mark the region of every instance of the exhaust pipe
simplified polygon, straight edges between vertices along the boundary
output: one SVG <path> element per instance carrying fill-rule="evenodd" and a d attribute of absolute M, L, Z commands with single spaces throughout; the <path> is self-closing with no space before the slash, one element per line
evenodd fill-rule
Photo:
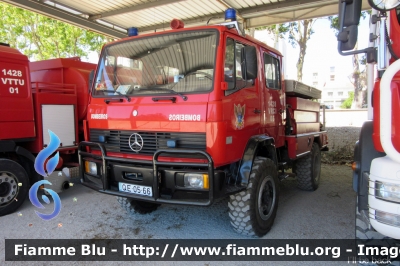
<path fill-rule="evenodd" d="M 65 181 L 62 185 L 62 189 L 65 190 L 66 190 L 70 187 L 69 182 Z"/>

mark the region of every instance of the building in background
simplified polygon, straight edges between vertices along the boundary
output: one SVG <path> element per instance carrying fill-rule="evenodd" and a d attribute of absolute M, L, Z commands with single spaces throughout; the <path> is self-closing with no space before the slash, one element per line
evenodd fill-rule
<path fill-rule="evenodd" d="M 332 66 L 326 66 L 322 68 L 316 68 L 303 73 L 303 82 L 318 89 L 322 91 L 321 99 L 321 103 L 333 109 L 338 109 L 341 105 L 349 96 L 349 92 L 354 91 L 354 87 L 350 81 L 350 76 L 346 73 L 342 73 L 340 66 L 330 65 Z"/>

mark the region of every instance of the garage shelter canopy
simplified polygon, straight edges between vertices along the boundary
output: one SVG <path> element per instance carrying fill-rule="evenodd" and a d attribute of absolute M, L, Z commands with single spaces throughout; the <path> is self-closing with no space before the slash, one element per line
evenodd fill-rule
<path fill-rule="evenodd" d="M 170 21 L 175 18 L 183 20 L 186 26 L 205 25 L 210 20 L 209 24 L 217 24 L 224 21 L 224 11 L 228 8 L 237 9 L 238 19 L 246 29 L 268 25 L 338 14 L 339 0 L 154 0 L 150 1 L 142 0 L 61 0 L 54 1 L 40 0 L 3 0 L 4 2 L 82 27 L 116 38 L 127 37 L 127 28 L 134 27 L 138 28 L 140 33 L 170 29 Z M 367 0 L 363 0 L 363 9 L 369 8 Z"/>

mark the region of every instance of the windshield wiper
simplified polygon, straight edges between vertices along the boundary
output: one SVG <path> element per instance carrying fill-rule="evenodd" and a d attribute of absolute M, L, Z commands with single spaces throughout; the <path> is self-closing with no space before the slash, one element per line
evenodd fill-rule
<path fill-rule="evenodd" d="M 156 88 L 140 88 L 139 91 L 142 90 L 156 90 L 167 91 L 172 93 L 176 95 L 178 95 L 185 101 L 187 101 L 188 97 L 180 93 L 175 91 L 176 90 L 165 88 L 158 87 Z M 176 84 L 175 82 L 174 85 Z"/>
<path fill-rule="evenodd" d="M 129 103 L 131 101 L 131 98 L 128 96 L 117 91 L 111 90 L 101 90 L 104 92 L 108 92 L 117 93 L 117 94 L 122 96 L 126 98 Z"/>

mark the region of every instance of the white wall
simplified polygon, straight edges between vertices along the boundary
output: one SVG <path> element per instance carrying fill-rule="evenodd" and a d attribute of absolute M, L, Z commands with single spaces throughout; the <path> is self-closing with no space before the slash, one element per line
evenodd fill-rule
<path fill-rule="evenodd" d="M 338 110 L 332 109 L 334 110 L 325 110 L 326 123 L 326 127 L 348 127 L 346 126 L 360 127 L 362 126 L 364 122 L 368 120 L 368 113 L 367 109 L 351 110 L 352 109 Z M 321 113 L 321 120 L 320 120 L 322 123 L 322 110 Z"/>

